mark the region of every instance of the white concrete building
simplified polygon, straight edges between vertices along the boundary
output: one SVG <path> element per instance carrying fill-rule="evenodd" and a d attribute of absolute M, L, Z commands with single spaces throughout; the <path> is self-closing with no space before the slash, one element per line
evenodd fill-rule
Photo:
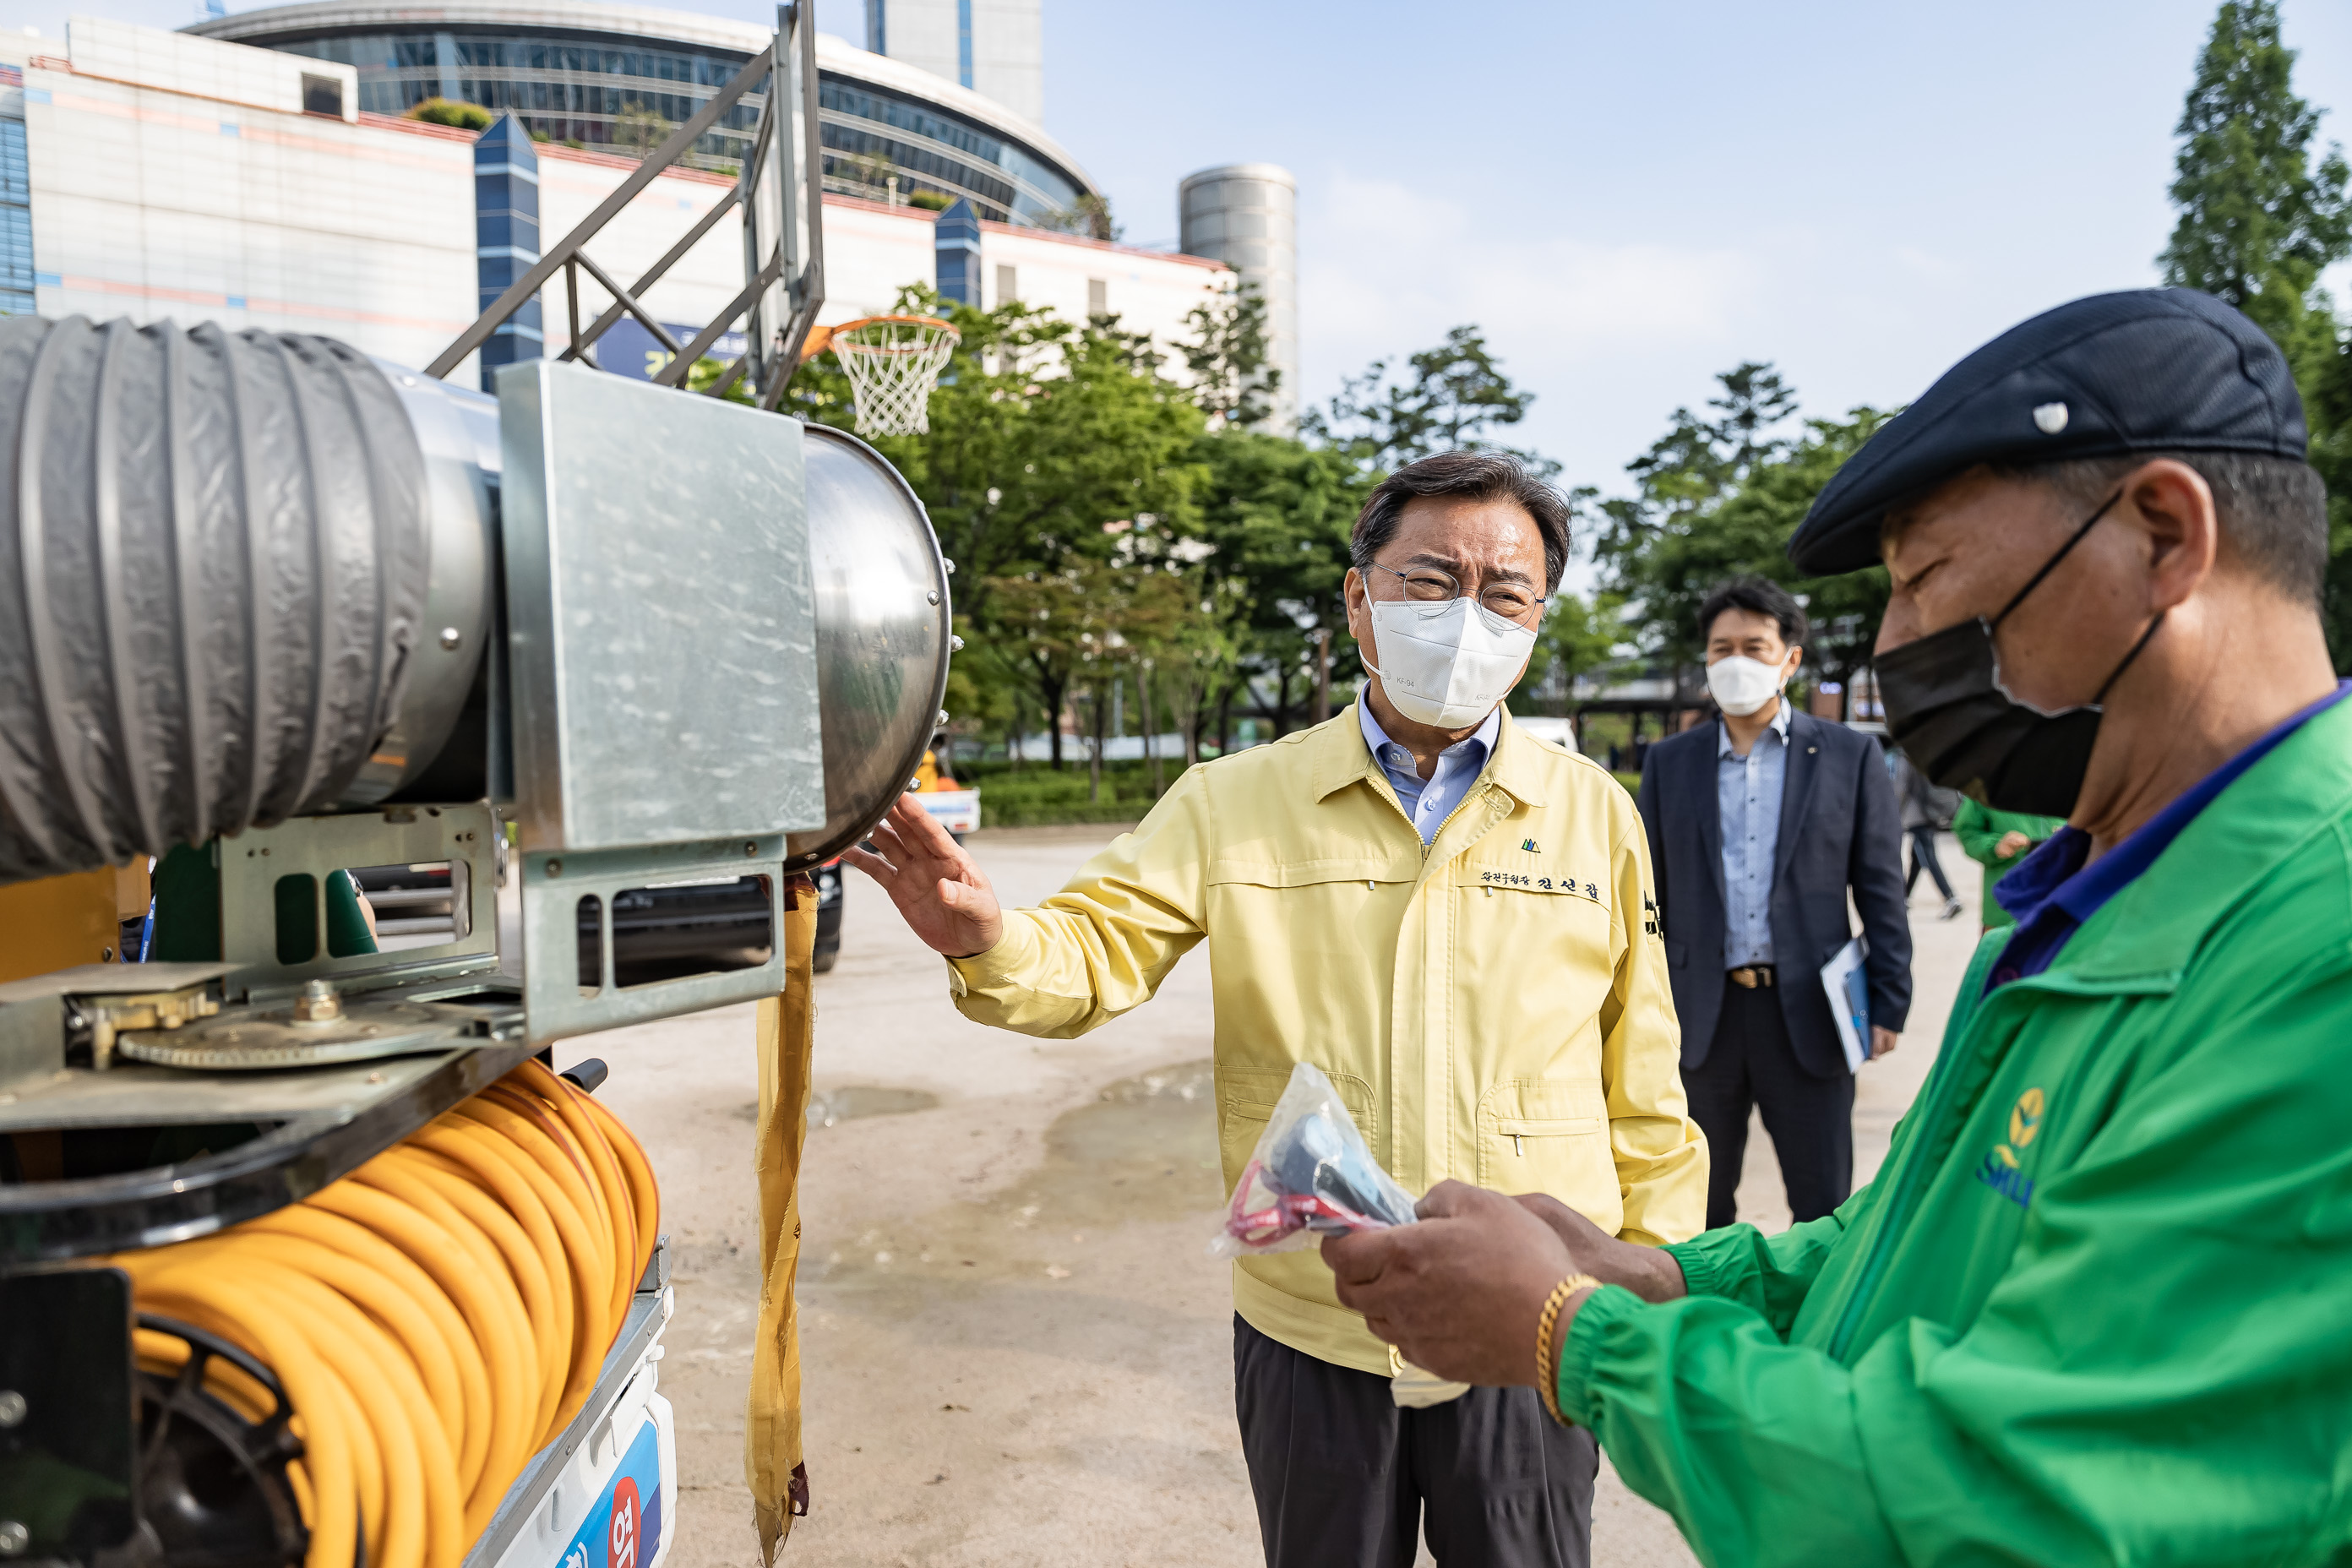
<path fill-rule="evenodd" d="M 425 364 L 478 314 L 477 188 L 472 133 L 359 110 L 353 67 L 213 39 L 75 18 L 63 55 L 43 39 L 0 37 L 0 155 L 11 124 L 22 126 L 32 306 L 39 314 L 193 321 L 326 333 L 398 363 Z M 1010 297 L 1052 306 L 1075 321 L 1104 310 L 1169 344 L 1186 335 L 1185 315 L 1234 277 L 1224 264 L 991 222 L 981 225 L 984 305 Z M 933 213 L 828 195 L 825 205 L 828 323 L 888 310 L 901 285 L 934 279 Z M 633 280 L 729 190 L 721 174 L 681 169 L 662 174 L 589 248 L 616 279 Z M 730 214 L 646 296 L 664 322 L 698 330 L 742 285 L 740 226 Z M 550 143 L 536 146 L 540 242 L 559 240 L 636 167 L 629 159 Z M 569 342 L 568 302 L 560 279 L 541 293 L 547 352 Z M 607 367 L 642 375 L 649 336 L 603 344 Z M 608 303 L 600 291 L 583 286 L 583 321 Z M 6 170 L 0 168 L 0 220 L 8 215 Z M 471 384 L 470 364 L 451 378 Z"/>

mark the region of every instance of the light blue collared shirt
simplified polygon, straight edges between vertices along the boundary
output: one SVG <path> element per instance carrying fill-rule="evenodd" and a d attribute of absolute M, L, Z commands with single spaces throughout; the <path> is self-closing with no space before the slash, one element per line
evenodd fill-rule
<path fill-rule="evenodd" d="M 1473 735 L 1443 750 L 1431 779 L 1421 780 L 1412 752 L 1390 739 L 1371 712 L 1368 701 L 1358 700 L 1361 732 L 1372 757 L 1378 762 L 1425 846 L 1432 842 L 1436 832 L 1477 779 L 1499 736 L 1500 707 L 1494 710 Z"/>
<path fill-rule="evenodd" d="M 1790 704 L 1783 694 L 1769 730 L 1759 736 L 1745 759 L 1735 754 L 1727 727 L 1718 724 L 1717 785 L 1726 920 L 1723 961 L 1726 970 L 1774 963 L 1769 915 L 1779 824 L 1785 787 Z"/>

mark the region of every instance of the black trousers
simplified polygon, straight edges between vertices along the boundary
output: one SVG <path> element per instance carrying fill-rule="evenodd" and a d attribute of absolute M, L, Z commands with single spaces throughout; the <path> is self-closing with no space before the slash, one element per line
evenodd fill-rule
<path fill-rule="evenodd" d="M 1851 1194 L 1853 1154 L 1851 1118 L 1854 1089 L 1853 1077 L 1842 1070 L 1827 1080 L 1807 1071 L 1795 1058 L 1776 988 L 1739 986 L 1726 977 L 1724 1004 L 1710 1050 L 1699 1067 L 1682 1069 L 1691 1117 L 1706 1135 L 1710 1165 L 1706 1226 L 1711 1229 L 1733 1223 L 1751 1105 L 1759 1109 L 1776 1150 L 1794 1221 L 1801 1222 L 1829 1215 Z"/>
<path fill-rule="evenodd" d="M 1906 882 L 1906 894 L 1912 889 L 1924 868 L 1948 901 L 1955 897 L 1953 887 L 1940 864 L 1936 844 L 1937 829 L 1931 826 L 1924 826 L 1907 830 L 1911 847 L 1911 863 Z"/>
<path fill-rule="evenodd" d="M 1589 1430 L 1552 1423 L 1532 1387 L 1475 1388 L 1456 1401 L 1423 1409 L 1399 1409 L 1391 1400 L 1388 1378 L 1322 1362 L 1261 1334 L 1236 1315 L 1234 1324 L 1236 1411 L 1269 1568 L 1411 1568 L 1422 1533 L 1440 1568 L 1587 1568 L 1598 1448 Z"/>

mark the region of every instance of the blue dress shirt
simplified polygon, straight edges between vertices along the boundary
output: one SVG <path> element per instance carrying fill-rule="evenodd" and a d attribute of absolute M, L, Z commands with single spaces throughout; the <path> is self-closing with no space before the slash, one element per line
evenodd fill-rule
<path fill-rule="evenodd" d="M 1499 735 L 1500 708 L 1494 710 L 1473 735 L 1443 750 L 1431 779 L 1422 780 L 1411 751 L 1390 739 L 1372 714 L 1369 702 L 1360 699 L 1358 705 L 1361 732 L 1372 757 L 1378 762 L 1425 846 L 1430 843 L 1450 813 L 1464 798 L 1479 775 Z"/>
<path fill-rule="evenodd" d="M 2232 783 L 2312 718 L 2352 694 L 2352 680 L 2346 680 L 2326 698 L 2289 717 L 2162 809 L 2095 863 L 2085 867 L 2092 838 L 2086 832 L 2066 826 L 2033 850 L 1994 886 L 1995 900 L 2016 918 L 2016 926 L 1986 981 L 1986 990 L 2047 971 L 2076 930 L 2142 874 L 2199 815 Z"/>
<path fill-rule="evenodd" d="M 1769 913 L 1779 826 L 1785 785 L 1790 706 L 1782 696 L 1770 724 L 1742 759 L 1734 752 L 1727 726 L 1718 725 L 1717 788 L 1726 918 L 1723 962 L 1726 970 L 1774 963 Z"/>

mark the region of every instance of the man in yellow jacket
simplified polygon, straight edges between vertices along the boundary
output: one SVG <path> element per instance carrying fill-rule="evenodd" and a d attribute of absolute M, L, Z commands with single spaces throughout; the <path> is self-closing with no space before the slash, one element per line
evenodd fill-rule
<path fill-rule="evenodd" d="M 1702 1227 L 1707 1158 L 1678 1080 L 1679 1043 L 1643 831 L 1631 797 L 1601 767 L 1515 728 L 1499 703 L 1523 671 L 1568 550 L 1568 510 L 1557 493 L 1501 455 L 1461 453 L 1410 464 L 1375 489 L 1356 523 L 1344 591 L 1349 624 L 1372 673 L 1360 703 L 1323 725 L 1189 771 L 1133 832 L 1120 837 L 1039 909 L 1003 911 L 974 861 L 911 802 L 902 802 L 853 863 L 880 881 L 918 935 L 950 960 L 950 985 L 967 1017 L 1038 1037 L 1074 1037 L 1144 1002 L 1184 952 L 1206 939 L 1213 969 L 1215 1074 L 1223 1173 L 1230 1191 L 1297 1061 L 1326 1071 L 1383 1166 L 1416 1192 L 1452 1177 L 1504 1192 L 1551 1194 L 1613 1237 L 1654 1245 L 1688 1238 Z M 1329 1270 L 1312 1251 L 1244 1258 L 1234 1269 L 1236 1407 L 1269 1564 L 1403 1568 L 1423 1530 L 1438 1563 L 1536 1568 L 1586 1563 L 1596 1449 L 1587 1431 L 1549 1422 L 1532 1389 L 1479 1389 L 1431 1409 L 1398 1410 L 1389 1395 L 1393 1353 L 1337 1300 Z"/>

